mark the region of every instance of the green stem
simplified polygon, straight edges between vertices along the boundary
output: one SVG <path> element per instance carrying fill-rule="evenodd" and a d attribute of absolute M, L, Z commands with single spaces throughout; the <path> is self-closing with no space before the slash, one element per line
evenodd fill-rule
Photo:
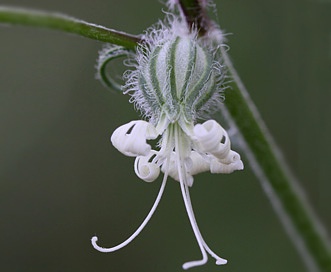
<path fill-rule="evenodd" d="M 226 52 L 223 50 L 223 55 L 226 64 L 234 80 L 231 85 L 232 88 L 227 91 L 225 103 L 226 108 L 244 140 L 248 153 L 252 160 L 251 165 L 252 169 L 257 175 L 260 181 L 267 192 L 271 202 L 289 234 L 297 237 L 291 237 L 296 247 L 303 258 L 310 271 L 316 271 L 331 272 L 331 253 L 328 238 L 319 221 L 312 211 L 304 197 L 298 183 L 292 175 L 280 153 L 249 95 L 232 64 Z"/>
<path fill-rule="evenodd" d="M 293 241 L 297 249 L 301 255 L 309 271 L 316 271 L 331 272 L 331 252 L 329 242 L 327 236 L 317 218 L 313 213 L 305 199 L 297 182 L 289 170 L 257 110 L 242 82 L 232 64 L 226 50 L 222 50 L 222 56 L 229 71 L 233 79 L 231 86 L 232 88 L 226 91 L 225 112 L 234 123 L 240 133 L 244 148 L 247 156 L 250 160 L 252 168 L 255 172 L 266 192 L 276 212 Z M 191 24 L 194 18 L 196 25 L 205 26 L 205 22 L 210 22 L 203 9 L 199 3 L 204 0 L 179 0 L 179 4 L 188 23 Z"/>
<path fill-rule="evenodd" d="M 202 36 L 207 32 L 209 24 L 210 24 L 210 20 L 206 14 L 206 10 L 200 5 L 200 1 L 198 0 L 179 0 L 179 5 L 184 15 L 187 22 L 191 28 L 195 28 L 197 29 L 200 36 Z"/>
<path fill-rule="evenodd" d="M 110 43 L 122 46 L 128 49 L 134 50 L 140 39 L 139 37 L 107 28 L 64 15 L 56 13 L 51 13 L 26 9 L 22 9 L 7 7 L 0 7 L 0 23 L 3 23 L 11 25 L 18 25 L 38 27 L 58 30 L 74 34 L 96 40 Z"/>

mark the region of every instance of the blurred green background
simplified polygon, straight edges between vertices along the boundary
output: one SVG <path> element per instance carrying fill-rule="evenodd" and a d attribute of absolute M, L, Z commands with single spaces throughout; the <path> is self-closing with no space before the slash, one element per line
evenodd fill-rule
<path fill-rule="evenodd" d="M 70 35 L 46 30 L 0 26 L 0 270 L 9 272 L 134 271 L 180 271 L 183 263 L 201 256 L 188 221 L 177 182 L 170 181 L 157 211 L 145 230 L 133 243 L 120 251 L 103 255 L 92 248 L 90 238 L 97 233 L 101 246 L 112 246 L 122 241 L 132 233 L 147 214 L 158 191 L 160 180 L 150 185 L 138 180 L 133 171 L 133 159 L 123 156 L 112 147 L 108 139 L 115 128 L 138 117 L 127 97 L 107 90 L 94 78 L 97 53 L 101 48 L 101 43 Z M 330 233 L 331 227 L 331 185 L 329 175 L 331 156 L 330 132 L 331 98 L 331 1 L 313 0 L 250 0 L 218 0 L 218 21 L 227 33 L 233 61 L 276 141 L 283 151 L 286 159 L 300 181 L 312 206 Z M 230 262 L 221 268 L 215 265 L 212 258 L 206 266 L 191 269 L 192 271 L 257 272 L 282 272 L 305 271 L 304 265 L 284 231 L 261 187 L 244 158 L 246 165 L 245 171 L 227 175 L 202 174 L 196 177 L 192 191 L 192 199 L 201 230 L 210 247 Z M 81 1 L 77 0 L 5 0 L 0 3 L 62 12 L 88 21 L 137 34 L 162 17 L 161 5 L 158 1 L 108 0 Z"/>

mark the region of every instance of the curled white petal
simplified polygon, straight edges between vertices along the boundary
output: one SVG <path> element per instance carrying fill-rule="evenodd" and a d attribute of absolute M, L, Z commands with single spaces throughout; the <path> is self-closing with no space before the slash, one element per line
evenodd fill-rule
<path fill-rule="evenodd" d="M 157 179 L 160 173 L 160 167 L 154 162 L 149 161 L 153 158 L 152 157 L 157 153 L 152 151 L 147 155 L 149 156 L 140 156 L 136 157 L 134 167 L 135 172 L 138 177 L 143 180 L 147 182 L 152 182 Z"/>
<path fill-rule="evenodd" d="M 146 140 L 155 139 L 158 135 L 154 126 L 147 122 L 140 120 L 132 121 L 117 128 L 114 132 L 111 137 L 111 141 L 114 147 L 118 149 L 122 153 L 127 156 L 132 156 L 134 157 L 140 155 L 146 155 L 151 151 L 151 146 L 145 142 Z"/>
<path fill-rule="evenodd" d="M 225 158 L 221 159 L 218 160 L 222 163 L 228 164 L 233 163 L 234 163 L 241 160 L 240 155 L 236 152 L 232 150 L 230 150 Z"/>
<path fill-rule="evenodd" d="M 172 152 L 169 159 L 165 161 L 162 165 L 161 169 L 163 173 L 166 173 L 175 180 L 178 181 L 180 181 L 178 171 L 178 166 L 179 162 L 177 160 L 176 153 L 174 152 Z M 193 184 L 194 179 L 191 173 L 187 170 L 186 173 L 186 181 L 188 186 L 192 186 Z M 194 167 L 193 164 L 192 160 L 189 159 L 191 158 L 186 158 L 184 162 L 186 166 L 190 167 Z"/>
<path fill-rule="evenodd" d="M 192 176 L 209 170 L 209 162 L 204 158 L 197 152 L 192 150 L 190 158 L 191 160 L 191 164 L 187 166 L 188 170 L 188 171 Z"/>
<path fill-rule="evenodd" d="M 197 140 L 200 147 L 200 151 L 205 152 L 212 154 L 219 159 L 226 158 L 230 150 L 230 141 L 227 133 L 216 121 L 212 120 L 208 120 L 202 124 L 195 125 L 194 130 L 194 134 Z"/>
<path fill-rule="evenodd" d="M 215 159 L 212 159 L 210 163 L 210 172 L 213 173 L 222 173 L 226 174 L 231 173 L 237 170 L 243 170 L 244 166 L 242 161 L 240 159 L 236 161 L 229 164 L 226 164 L 219 161 Z"/>
<path fill-rule="evenodd" d="M 166 171 L 168 175 L 174 179 L 174 180 L 179 181 L 178 172 L 177 168 L 175 152 L 172 152 L 169 157 L 169 159 L 165 160 L 163 164 L 162 165 L 161 169 L 163 173 L 166 173 Z"/>

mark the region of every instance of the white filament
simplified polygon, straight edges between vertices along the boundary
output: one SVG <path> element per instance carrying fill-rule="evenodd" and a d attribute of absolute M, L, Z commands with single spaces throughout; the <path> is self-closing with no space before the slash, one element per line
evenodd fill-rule
<path fill-rule="evenodd" d="M 181 190 L 184 202 L 186 209 L 190 222 L 201 252 L 202 254 L 202 259 L 200 260 L 187 262 L 182 265 L 183 269 L 188 269 L 196 266 L 200 266 L 205 264 L 207 262 L 208 258 L 206 251 L 203 244 L 203 240 L 200 234 L 200 232 L 194 218 L 194 214 L 192 208 L 189 204 L 186 193 L 186 188 L 187 186 L 185 176 L 186 178 L 183 160 L 183 158 L 181 158 L 181 153 L 182 151 L 181 144 L 179 141 L 181 137 L 180 132 L 179 130 L 178 132 L 178 127 L 176 127 L 175 134 L 175 143 L 177 162 L 178 172 Z"/>
<path fill-rule="evenodd" d="M 217 266 L 218 265 L 222 265 L 227 263 L 227 260 L 220 257 L 211 250 L 204 240 L 202 236 L 200 230 L 199 233 L 202 240 L 204 247 L 209 254 L 214 258 L 215 258 Z M 196 225 L 198 225 L 197 224 L 193 211 L 193 209 L 191 201 L 189 191 L 189 189 L 186 185 L 186 192 L 187 200 L 189 204 L 190 208 L 192 211 L 194 221 Z"/>
<path fill-rule="evenodd" d="M 187 262 L 183 264 L 183 269 L 188 269 L 197 266 L 203 265 L 207 262 L 208 258 L 206 251 L 214 258 L 216 259 L 216 264 L 219 265 L 226 264 L 227 260 L 224 259 L 215 254 L 208 246 L 204 240 L 198 227 L 195 217 L 190 197 L 188 185 L 186 180 L 184 159 L 182 158 L 181 145 L 180 141 L 181 137 L 178 127 L 175 133 L 176 152 L 178 172 L 180 182 L 181 190 L 184 202 L 188 216 L 202 255 L 202 259 L 200 260 Z"/>
<path fill-rule="evenodd" d="M 162 195 L 163 194 L 167 179 L 167 175 L 165 174 L 158 194 L 156 199 L 151 209 L 148 214 L 144 220 L 135 232 L 127 239 L 121 243 L 116 246 L 109 248 L 105 248 L 101 247 L 97 244 L 98 238 L 96 235 L 91 238 L 91 242 L 94 248 L 99 251 L 105 253 L 113 252 L 118 250 L 124 247 L 134 240 L 137 237 L 147 224 L 151 218 L 155 211 L 161 199 Z"/>

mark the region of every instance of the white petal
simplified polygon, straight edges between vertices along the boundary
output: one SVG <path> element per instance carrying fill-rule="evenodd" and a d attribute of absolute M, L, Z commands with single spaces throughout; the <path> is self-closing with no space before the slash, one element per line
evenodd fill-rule
<path fill-rule="evenodd" d="M 128 123 L 121 126 L 115 130 L 111 137 L 111 141 L 114 147 L 118 149 L 122 153 L 128 156 L 132 156 L 134 157 L 140 155 L 146 155 L 151 151 L 151 146 L 145 142 L 149 139 L 155 139 L 158 135 L 153 125 L 145 121 L 138 120 L 136 121 L 132 121 Z"/>
<path fill-rule="evenodd" d="M 191 164 L 189 165 L 187 165 L 187 167 L 189 174 L 193 176 L 194 175 L 207 171 L 209 171 L 209 162 L 204 158 L 197 152 L 192 150 L 190 158 L 191 160 Z"/>
<path fill-rule="evenodd" d="M 147 182 L 152 182 L 157 179 L 160 173 L 160 167 L 155 164 L 157 163 L 151 162 L 150 161 L 154 154 L 155 156 L 155 152 L 149 152 L 151 153 L 147 156 L 138 156 L 135 160 L 134 168 L 135 170 L 136 175 L 141 179 Z"/>
<path fill-rule="evenodd" d="M 181 162 L 177 162 L 177 159 L 175 151 L 174 153 L 173 151 L 170 157 L 170 161 L 169 163 L 166 159 L 162 165 L 161 169 L 163 173 L 167 174 L 175 180 L 177 181 L 181 181 L 179 179 L 178 168 L 178 164 Z M 194 178 L 193 178 L 191 173 L 187 170 L 186 173 L 186 181 L 188 186 L 192 186 L 193 184 Z M 186 159 L 185 164 L 185 169 L 187 169 L 187 166 L 190 167 L 194 166 L 193 165 L 191 160 Z"/>
<path fill-rule="evenodd" d="M 202 124 L 197 124 L 194 128 L 194 134 L 197 140 L 200 147 L 199 151 L 208 153 L 212 154 L 219 159 L 223 159 L 223 158 L 227 157 L 228 153 L 230 150 L 230 141 L 227 133 L 216 121 L 212 120 L 208 120 Z"/>
<path fill-rule="evenodd" d="M 225 164 L 215 159 L 211 161 L 210 166 L 210 172 L 213 173 L 224 173 L 226 174 L 231 173 L 237 170 L 243 170 L 244 166 L 243 167 L 243 162 L 240 160 L 238 160 L 234 162 L 229 164 Z"/>
<path fill-rule="evenodd" d="M 177 166 L 176 161 L 176 157 L 174 152 L 172 152 L 172 153 L 169 160 L 165 160 L 163 164 L 162 165 L 161 169 L 164 174 L 165 172 L 166 170 L 167 172 L 167 174 L 174 179 L 174 180 L 179 181 Z"/>
<path fill-rule="evenodd" d="M 240 161 L 240 155 L 236 152 L 232 150 L 230 150 L 225 158 L 221 159 L 218 160 L 222 163 L 228 164 L 233 163 L 234 163 L 238 161 Z"/>

